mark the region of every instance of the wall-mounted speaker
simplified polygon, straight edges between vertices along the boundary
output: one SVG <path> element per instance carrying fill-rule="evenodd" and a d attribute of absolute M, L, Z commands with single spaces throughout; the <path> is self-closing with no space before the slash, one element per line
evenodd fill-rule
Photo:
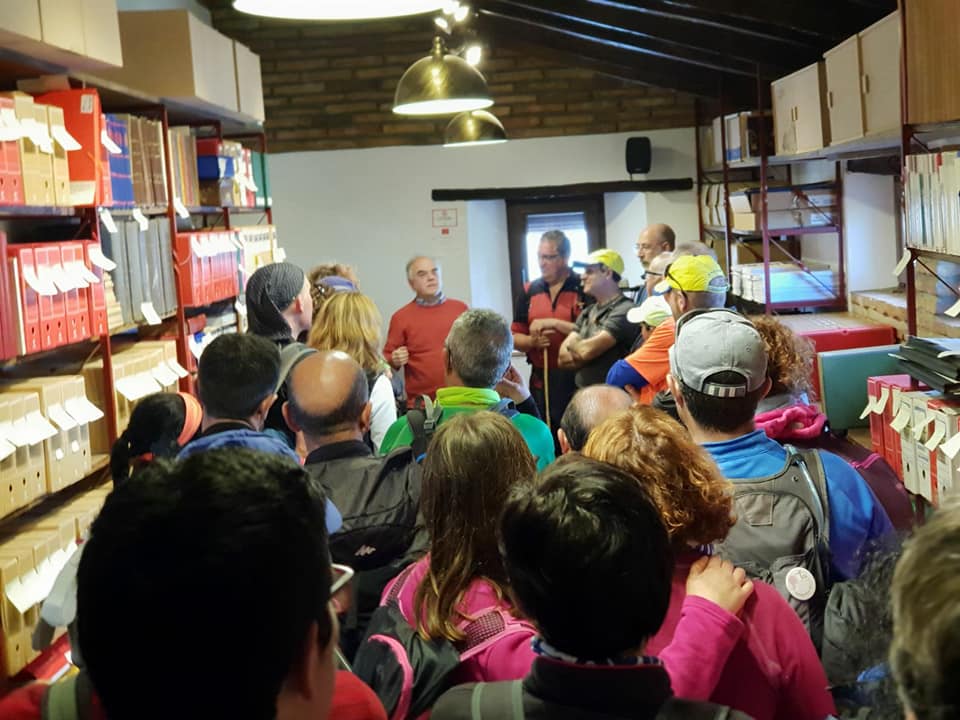
<path fill-rule="evenodd" d="M 626 167 L 628 174 L 645 174 L 650 171 L 651 163 L 651 143 L 649 137 L 633 137 L 627 139 L 625 156 L 626 158 Z"/>

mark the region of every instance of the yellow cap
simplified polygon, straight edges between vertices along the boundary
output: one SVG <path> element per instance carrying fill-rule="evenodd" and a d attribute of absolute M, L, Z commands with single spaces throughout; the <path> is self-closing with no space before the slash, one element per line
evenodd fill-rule
<path fill-rule="evenodd" d="M 701 292 L 726 293 L 729 287 L 727 280 L 717 261 L 707 254 L 697 256 L 682 256 L 673 261 L 665 270 L 665 279 L 656 285 L 654 289 L 656 293 L 664 293 L 670 290 L 679 290 L 685 292 Z"/>
<path fill-rule="evenodd" d="M 585 267 L 593 265 L 602 264 L 619 275 L 622 275 L 624 271 L 624 265 L 622 257 L 616 251 L 608 249 L 598 249 L 589 254 L 584 261 L 573 262 L 573 265 L 577 267 Z"/>

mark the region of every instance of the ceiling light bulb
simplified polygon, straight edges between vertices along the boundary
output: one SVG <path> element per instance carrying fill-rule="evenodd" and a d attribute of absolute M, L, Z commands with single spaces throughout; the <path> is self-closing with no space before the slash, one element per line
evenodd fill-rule
<path fill-rule="evenodd" d="M 448 22 L 443 16 L 438 16 L 434 18 L 435 25 L 444 31 L 449 32 L 450 26 Z"/>
<path fill-rule="evenodd" d="M 461 4 L 456 9 L 453 14 L 454 21 L 458 23 L 462 23 L 468 16 L 470 12 L 470 6 Z"/>
<path fill-rule="evenodd" d="M 456 0 L 445 0 L 442 4 L 442 12 L 447 15 L 452 15 L 456 12 L 460 5 Z"/>
<path fill-rule="evenodd" d="M 465 59 L 471 66 L 477 66 L 482 61 L 483 55 L 483 49 L 481 45 L 477 44 L 472 44 L 466 50 L 465 55 Z"/>
<path fill-rule="evenodd" d="M 251 14 L 277 18 L 311 20 L 361 20 L 403 16 L 433 12 L 449 5 L 449 0 L 234 0 L 233 5 L 236 10 Z"/>

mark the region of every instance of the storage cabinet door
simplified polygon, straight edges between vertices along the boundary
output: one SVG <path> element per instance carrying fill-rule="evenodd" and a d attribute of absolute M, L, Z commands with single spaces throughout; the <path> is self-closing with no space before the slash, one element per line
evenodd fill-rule
<path fill-rule="evenodd" d="M 861 78 L 860 65 L 860 55 L 857 36 L 853 36 L 824 55 L 826 69 L 827 89 L 826 95 L 830 127 L 831 143 L 836 144 L 852 140 L 862 137 L 864 131 L 862 99 L 860 89 Z"/>
<path fill-rule="evenodd" d="M 901 46 L 899 13 L 895 12 L 859 34 L 864 112 L 864 127 L 867 134 L 883 132 L 900 127 L 900 50 Z"/>
<path fill-rule="evenodd" d="M 79 0 L 40 0 L 40 13 L 43 42 L 57 48 L 84 55 L 85 49 L 82 12 Z"/>
<path fill-rule="evenodd" d="M 119 22 L 116 0 L 80 0 L 83 18 L 83 30 L 85 42 L 85 54 L 89 57 L 105 62 L 118 67 L 122 65 L 122 55 Z"/>
<path fill-rule="evenodd" d="M 777 155 L 797 153 L 797 141 L 794 123 L 794 107 L 795 103 L 794 76 L 792 75 L 775 81 L 771 85 L 771 91 L 773 107 L 775 138 L 775 151 Z"/>
<path fill-rule="evenodd" d="M 819 62 L 795 73 L 794 116 L 797 152 L 801 153 L 819 150 L 825 146 L 823 95 Z"/>

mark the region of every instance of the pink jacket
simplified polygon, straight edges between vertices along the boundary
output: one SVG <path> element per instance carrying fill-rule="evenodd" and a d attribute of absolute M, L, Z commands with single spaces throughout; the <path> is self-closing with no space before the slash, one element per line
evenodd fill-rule
<path fill-rule="evenodd" d="M 675 605 L 671 600 L 671 610 L 677 613 L 671 631 L 672 640 L 657 653 L 669 672 L 674 693 L 680 697 L 706 700 L 715 688 L 728 657 L 740 641 L 745 626 L 738 618 L 711 602 L 698 597 L 682 598 Z M 537 634 L 531 625 L 529 631 L 506 634 L 463 662 L 455 678 L 455 684 L 482 681 L 519 680 L 528 674 L 534 658 L 530 640 Z M 474 615 L 493 606 L 510 611 L 510 606 L 498 598 L 491 585 L 484 580 L 476 580 L 469 588 L 460 607 L 461 614 Z M 401 612 L 412 626 L 415 615 L 413 608 L 416 589 L 426 574 L 429 560 L 425 558 L 416 564 L 400 589 L 397 598 Z M 390 594 L 395 581 L 384 589 L 383 600 Z M 680 583 L 683 588 L 689 568 L 683 569 Z"/>
<path fill-rule="evenodd" d="M 677 695 L 694 700 L 708 700 L 740 710 L 758 720 L 820 720 L 836 713 L 834 703 L 828 689 L 828 681 L 811 640 L 798 616 L 773 587 L 759 582 L 754 583 L 754 592 L 741 612 L 742 633 L 731 648 L 724 642 L 718 643 L 716 631 L 704 624 L 710 612 L 726 614 L 719 607 L 699 598 L 686 598 L 686 581 L 690 566 L 697 556 L 692 554 L 678 558 L 673 580 L 670 606 L 664 622 L 656 636 L 648 643 L 645 652 L 663 658 Z M 728 655 L 719 663 L 718 644 L 728 649 Z M 700 638 L 700 646 L 681 637 Z"/>

